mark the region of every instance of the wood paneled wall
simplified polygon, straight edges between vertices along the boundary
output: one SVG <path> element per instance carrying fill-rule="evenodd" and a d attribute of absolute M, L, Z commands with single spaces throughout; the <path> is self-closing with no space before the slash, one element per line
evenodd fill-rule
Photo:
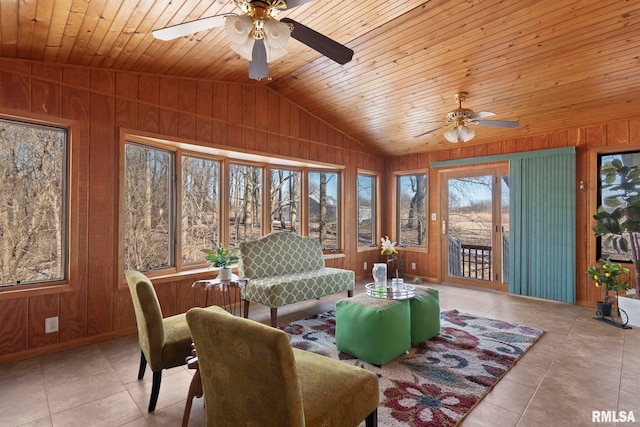
<path fill-rule="evenodd" d="M 377 259 L 378 251 L 356 252 L 356 177 L 358 168 L 384 172 L 384 160 L 334 128 L 268 88 L 262 86 L 171 77 L 6 59 L 0 59 L 0 115 L 71 125 L 71 136 L 77 149 L 79 172 L 72 203 L 79 219 L 77 240 L 80 253 L 72 253 L 77 282 L 66 292 L 28 291 L 19 293 L 8 291 L 0 292 L 0 363 L 135 332 L 135 317 L 128 289 L 119 288 L 121 274 L 117 271 L 118 241 L 119 138 L 121 129 L 199 143 L 225 149 L 256 152 L 291 159 L 343 166 L 346 236 L 345 256 L 328 258 L 327 265 L 357 270 L 356 264 Z M 204 291 L 191 288 L 192 277 L 175 280 L 153 280 L 165 317 L 204 303 Z M 44 334 L 44 318 L 59 316 L 59 333 Z"/>
<path fill-rule="evenodd" d="M 344 185 L 346 245 L 345 256 L 327 259 L 327 265 L 355 270 L 357 277 L 369 277 L 373 262 L 383 261 L 377 249 L 358 253 L 356 238 L 356 177 L 358 168 L 382 173 L 382 232 L 393 229 L 391 196 L 394 191 L 393 172 L 427 169 L 429 182 L 429 212 L 440 212 L 438 192 L 438 172 L 428 167 L 434 161 L 571 146 L 577 146 L 577 182 L 585 181 L 586 191 L 577 191 L 577 298 L 580 305 L 593 305 L 600 293 L 586 278 L 584 270 L 594 259 L 594 239 L 591 232 L 592 216 L 595 211 L 595 156 L 597 152 L 640 148 L 640 120 L 612 122 L 593 127 L 564 129 L 535 137 L 456 147 L 446 150 L 384 159 L 268 88 L 258 86 L 47 64 L 0 58 L 0 113 L 74 125 L 72 136 L 78 145 L 79 176 L 72 206 L 79 218 L 77 244 L 81 250 L 72 261 L 77 272 L 73 290 L 59 293 L 0 293 L 0 363 L 15 360 L 130 333 L 135 330 L 135 319 L 128 289 L 118 289 L 120 274 L 117 270 L 118 234 L 118 140 L 121 128 L 173 138 L 179 138 L 213 146 L 344 166 Z M 435 283 L 441 278 L 439 238 L 439 220 L 429 222 L 427 252 L 401 251 L 407 275 L 418 275 Z M 204 302 L 203 290 L 191 288 L 192 278 L 153 281 L 165 315 L 172 315 Z M 44 318 L 60 316 L 60 332 L 44 335 Z M 416 263 L 417 270 L 410 270 L 411 263 Z"/>

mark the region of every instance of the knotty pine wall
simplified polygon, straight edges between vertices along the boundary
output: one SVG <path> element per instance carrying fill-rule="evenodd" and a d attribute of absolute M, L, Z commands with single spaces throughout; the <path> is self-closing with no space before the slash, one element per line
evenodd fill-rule
<path fill-rule="evenodd" d="M 585 273 L 587 266 L 596 261 L 595 246 L 595 237 L 591 229 L 594 224 L 593 216 L 597 209 L 597 154 L 601 153 L 640 149 L 640 119 L 611 122 L 596 126 L 564 129 L 551 133 L 532 137 L 474 145 L 457 145 L 450 149 L 387 159 L 385 163 L 386 175 L 391 176 L 395 171 L 414 170 L 428 167 L 432 162 L 512 153 L 575 146 L 576 150 L 576 182 L 579 187 L 580 180 L 585 182 L 585 190 L 576 189 L 576 249 L 576 302 L 580 305 L 595 307 L 595 302 L 601 299 L 602 291 L 594 286 Z M 429 282 L 438 282 L 442 279 L 441 268 L 442 255 L 440 250 L 441 210 L 439 192 L 440 181 L 438 171 L 430 168 L 428 172 L 428 247 L 426 253 L 402 250 L 399 256 L 405 259 L 405 268 L 408 274 L 421 276 Z M 392 195 L 394 190 L 392 180 L 387 180 L 383 192 Z M 633 264 L 628 264 L 632 271 L 628 278 L 634 283 Z M 437 220 L 431 221 L 430 212 L 437 212 Z M 416 262 L 417 272 L 406 268 Z M 392 213 L 388 206 L 384 214 L 387 219 Z"/>
<path fill-rule="evenodd" d="M 281 157 L 343 166 L 343 190 L 346 247 L 345 256 L 327 258 L 327 265 L 363 272 L 363 261 L 371 264 L 379 258 L 378 249 L 358 253 L 356 237 L 356 175 L 359 168 L 383 173 L 385 160 L 265 86 L 215 82 L 6 59 L 0 59 L 0 115 L 29 118 L 72 126 L 71 136 L 76 144 L 79 170 L 71 206 L 77 212 L 79 223 L 76 239 L 79 249 L 71 261 L 76 283 L 64 291 L 46 291 L 0 292 L 0 363 L 36 355 L 135 332 L 135 318 L 128 288 L 119 286 L 122 276 L 117 270 L 118 242 L 118 189 L 120 128 L 201 143 L 218 147 L 269 154 Z M 183 312 L 194 306 L 205 304 L 203 291 L 191 289 L 193 278 L 153 280 L 165 316 Z M 59 316 L 59 333 L 44 334 L 44 318 Z"/>

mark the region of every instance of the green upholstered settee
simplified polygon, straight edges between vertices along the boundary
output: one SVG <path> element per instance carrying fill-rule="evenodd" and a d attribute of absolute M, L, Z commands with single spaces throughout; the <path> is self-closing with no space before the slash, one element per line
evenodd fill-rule
<path fill-rule="evenodd" d="M 326 267 L 320 242 L 317 238 L 308 237 L 286 232 L 274 232 L 259 239 L 240 243 L 239 275 L 250 279 L 241 291 L 244 302 L 244 317 L 248 317 L 250 301 L 271 307 L 271 326 L 277 326 L 277 308 L 289 304 L 347 291 L 351 298 L 355 284 L 355 272 L 348 270 Z"/>

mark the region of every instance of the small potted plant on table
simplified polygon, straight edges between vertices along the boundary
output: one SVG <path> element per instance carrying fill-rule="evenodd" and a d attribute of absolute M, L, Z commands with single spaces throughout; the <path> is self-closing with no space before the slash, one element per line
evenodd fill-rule
<path fill-rule="evenodd" d="M 239 248 L 237 247 L 229 249 L 221 245 L 216 244 L 213 249 L 205 249 L 201 250 L 205 253 L 205 258 L 211 265 L 211 267 L 219 268 L 219 273 L 218 278 L 221 280 L 231 280 L 232 276 L 231 265 L 236 264 L 239 259 Z"/>

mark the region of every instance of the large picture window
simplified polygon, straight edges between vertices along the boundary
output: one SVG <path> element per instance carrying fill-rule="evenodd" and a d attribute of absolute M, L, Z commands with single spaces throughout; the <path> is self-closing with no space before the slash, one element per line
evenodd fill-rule
<path fill-rule="evenodd" d="M 601 172 L 603 165 L 610 163 L 615 160 L 619 160 L 626 166 L 636 166 L 640 167 L 640 151 L 634 151 L 632 152 L 623 152 L 604 154 L 598 155 L 598 167 L 597 208 L 604 205 L 604 198 L 612 194 L 614 190 L 616 182 L 611 182 L 603 186 L 603 176 Z M 630 251 L 617 251 L 611 243 L 606 244 L 605 239 L 597 237 L 596 259 L 604 258 L 608 258 L 613 261 L 622 262 L 631 262 L 631 257 Z"/>
<path fill-rule="evenodd" d="M 308 232 L 309 236 L 316 237 L 320 239 L 323 250 L 335 251 L 340 249 L 339 208 L 340 204 L 339 183 L 339 174 L 336 172 L 320 171 L 310 171 L 308 174 Z"/>
<path fill-rule="evenodd" d="M 397 225 L 398 245 L 406 247 L 426 247 L 426 208 L 427 180 L 425 172 L 417 174 L 397 175 Z"/>
<path fill-rule="evenodd" d="M 66 225 L 68 217 L 67 199 L 68 195 L 67 181 L 68 171 L 68 137 L 66 129 L 0 119 L 0 285 L 15 285 L 66 280 L 67 268 L 67 251 L 68 243 Z"/>
<path fill-rule="evenodd" d="M 358 174 L 357 181 L 357 219 L 358 223 L 357 232 L 358 234 L 357 239 L 359 247 L 376 247 L 376 226 L 377 222 L 376 215 L 376 176 L 368 174 Z"/>
<path fill-rule="evenodd" d="M 234 248 L 244 241 L 257 239 L 270 232 L 280 231 L 312 236 L 319 239 L 324 250 L 333 251 L 340 249 L 340 176 L 337 171 L 312 169 L 297 164 L 292 167 L 291 162 L 272 159 L 193 145 L 130 135 L 124 140 L 122 148 L 122 165 L 121 202 L 123 209 L 121 223 L 121 253 L 122 271 L 133 269 L 157 275 L 167 275 L 192 270 L 198 273 L 208 266 L 202 249 L 210 249 L 217 245 Z M 309 187 L 308 203 L 303 203 L 303 192 Z"/>

